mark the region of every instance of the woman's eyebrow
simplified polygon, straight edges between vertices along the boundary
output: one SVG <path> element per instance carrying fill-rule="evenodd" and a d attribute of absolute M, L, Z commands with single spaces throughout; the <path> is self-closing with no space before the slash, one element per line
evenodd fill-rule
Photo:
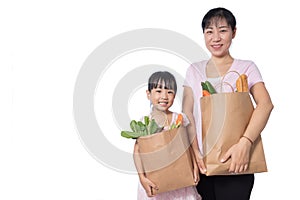
<path fill-rule="evenodd" d="M 218 28 L 229 28 L 229 26 L 225 25 L 221 25 L 223 26 L 219 26 Z"/>

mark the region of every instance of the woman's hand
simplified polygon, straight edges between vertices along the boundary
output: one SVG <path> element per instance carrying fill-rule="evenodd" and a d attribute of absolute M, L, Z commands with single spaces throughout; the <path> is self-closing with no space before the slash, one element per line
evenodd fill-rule
<path fill-rule="evenodd" d="M 246 171 L 248 168 L 249 161 L 250 155 L 251 146 L 252 144 L 246 138 L 242 137 L 239 141 L 239 142 L 234 145 L 226 152 L 224 156 L 221 160 L 222 163 L 226 162 L 230 157 L 231 159 L 231 163 L 229 168 L 229 172 L 236 173 L 240 173 Z"/>
<path fill-rule="evenodd" d="M 252 86 L 250 90 L 256 104 L 256 105 L 249 123 L 244 133 L 251 141 L 255 141 L 255 140 L 261 133 L 267 123 L 271 112 L 273 108 L 273 105 L 268 92 L 263 82 L 259 82 Z M 232 158 L 229 170 L 231 172 L 237 173 L 245 171 L 248 169 L 249 158 L 250 156 L 251 143 L 246 137 L 242 137 L 239 142 L 231 147 L 226 153 L 221 161 L 222 162 L 226 162 L 230 157 Z"/>
<path fill-rule="evenodd" d="M 197 165 L 200 171 L 200 173 L 205 174 L 206 172 L 206 167 L 204 163 L 203 159 L 199 151 L 196 151 L 195 153 L 195 157 Z"/>
<path fill-rule="evenodd" d="M 138 176 L 140 177 L 140 181 L 147 194 L 148 197 L 152 197 L 156 195 L 153 194 L 153 189 L 158 190 L 158 187 L 149 179 L 145 176 Z"/>

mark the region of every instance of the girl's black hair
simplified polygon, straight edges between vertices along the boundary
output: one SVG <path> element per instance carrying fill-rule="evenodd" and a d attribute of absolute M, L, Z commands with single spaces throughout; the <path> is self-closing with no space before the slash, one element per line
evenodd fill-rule
<path fill-rule="evenodd" d="M 217 7 L 219 8 L 216 8 L 209 10 L 203 18 L 202 23 L 202 29 L 203 31 L 213 23 L 219 20 L 224 19 L 225 19 L 227 23 L 231 28 L 233 32 L 236 27 L 236 21 L 235 17 L 232 13 L 232 12 L 224 8 L 220 7 Z"/>
<path fill-rule="evenodd" d="M 169 89 L 174 90 L 175 94 L 177 91 L 177 85 L 175 77 L 169 72 L 165 71 L 159 71 L 154 73 L 149 77 L 148 84 L 148 90 L 150 93 L 152 89 L 156 88 L 160 88 L 164 87 L 164 89 Z"/>

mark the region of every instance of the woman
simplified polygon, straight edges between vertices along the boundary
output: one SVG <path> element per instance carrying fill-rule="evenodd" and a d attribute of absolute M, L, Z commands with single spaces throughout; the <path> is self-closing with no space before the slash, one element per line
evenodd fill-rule
<path fill-rule="evenodd" d="M 194 140 L 192 144 L 196 157 L 197 163 L 201 173 L 200 181 L 197 187 L 198 191 L 204 200 L 243 200 L 249 199 L 254 183 L 254 174 L 219 176 L 205 176 L 206 168 L 202 158 L 201 112 L 200 107 L 200 100 L 202 93 L 201 82 L 208 80 L 215 85 L 219 83 L 228 71 L 235 71 L 248 76 L 248 82 L 249 90 L 256 104 L 255 108 L 248 126 L 244 133 L 244 136 L 226 152 L 224 157 L 219 161 L 225 162 L 231 157 L 230 163 L 229 172 L 236 174 L 247 170 L 248 166 L 251 146 L 262 131 L 267 123 L 268 119 L 273 108 L 273 105 L 260 73 L 254 62 L 245 60 L 239 60 L 232 57 L 229 51 L 232 41 L 236 34 L 236 20 L 233 14 L 228 10 L 224 8 L 213 8 L 203 17 L 202 26 L 206 47 L 211 54 L 210 59 L 193 64 L 188 68 L 184 84 L 183 107 L 183 112 L 187 115 L 191 122 L 187 129 L 192 134 L 196 135 L 197 140 Z M 235 87 L 235 79 L 226 76 L 225 78 L 228 83 Z"/>

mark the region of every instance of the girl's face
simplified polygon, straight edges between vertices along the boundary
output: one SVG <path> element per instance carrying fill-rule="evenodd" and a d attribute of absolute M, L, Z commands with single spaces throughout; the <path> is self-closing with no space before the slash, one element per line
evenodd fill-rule
<path fill-rule="evenodd" d="M 153 88 L 151 91 L 151 92 L 147 90 L 147 96 L 148 98 L 151 102 L 153 106 L 153 109 L 160 111 L 165 111 L 163 112 L 169 111 L 169 109 L 173 104 L 175 97 L 175 91 L 171 89 L 166 89 L 163 87 L 159 87 L 157 88 Z"/>
<path fill-rule="evenodd" d="M 207 49 L 211 52 L 212 56 L 217 57 L 221 57 L 225 56 L 229 54 L 229 50 L 232 40 L 235 36 L 235 34 L 236 30 L 232 31 L 231 27 L 228 25 L 225 19 L 221 19 L 217 21 L 213 19 L 212 23 L 204 30 L 204 36 L 205 42 Z"/>

